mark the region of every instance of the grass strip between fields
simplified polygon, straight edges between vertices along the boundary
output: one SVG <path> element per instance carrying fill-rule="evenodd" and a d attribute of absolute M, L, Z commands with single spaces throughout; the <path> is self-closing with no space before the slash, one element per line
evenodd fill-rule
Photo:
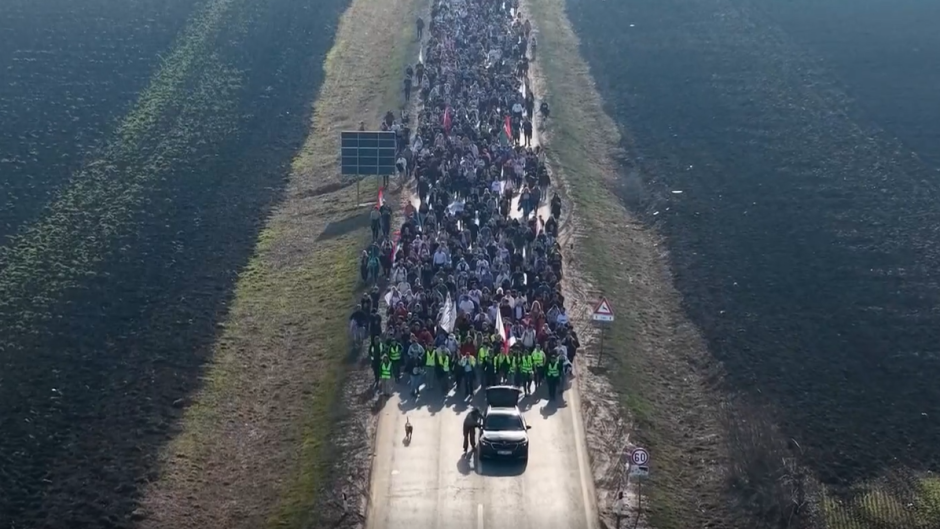
<path fill-rule="evenodd" d="M 335 190 L 341 180 L 338 164 L 339 132 L 356 129 L 360 120 L 374 128 L 386 111 L 401 106 L 401 82 L 406 62 L 416 55 L 414 21 L 420 0 L 353 0 L 340 22 L 335 42 L 324 63 L 326 76 L 315 104 L 310 134 L 294 161 L 287 195 L 262 232 L 254 257 L 239 279 L 232 308 L 206 377 L 206 384 L 186 413 L 180 434 L 165 452 L 163 474 L 153 494 L 156 503 L 180 501 L 185 511 L 215 510 L 200 519 L 226 527 L 318 527 L 317 501 L 330 485 L 331 469 L 337 456 L 331 442 L 332 426 L 344 410 L 339 398 L 347 367 L 346 323 L 359 286 L 357 257 L 369 239 L 367 212 L 356 206 L 356 185 Z M 320 236 L 331 223 L 354 225 L 336 236 Z M 368 180 L 362 184 L 363 201 L 374 200 L 377 186 Z M 218 482 L 230 480 L 225 491 L 218 491 Z"/>

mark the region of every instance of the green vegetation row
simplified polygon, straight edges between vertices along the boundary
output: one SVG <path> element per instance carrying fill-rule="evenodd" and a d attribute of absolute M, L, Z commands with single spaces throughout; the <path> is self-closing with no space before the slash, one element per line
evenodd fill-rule
<path fill-rule="evenodd" d="M 227 14 L 234 0 L 218 0 L 210 3 L 186 30 L 175 49 L 165 60 L 150 86 L 141 96 L 136 108 L 124 119 L 102 157 L 91 162 L 79 172 L 45 211 L 41 220 L 14 238 L 10 247 L 0 249 L 0 314 L 6 331 L 0 337 L 0 348 L 16 349 L 16 335 L 38 332 L 37 322 L 55 317 L 49 310 L 68 289 L 78 288 L 90 276 L 103 273 L 95 267 L 106 258 L 114 241 L 128 231 L 130 222 L 152 192 L 197 146 L 216 141 L 234 128 L 231 94 L 238 88 L 239 78 L 226 68 L 212 51 Z"/>
<path fill-rule="evenodd" d="M 0 248 L 10 243 L 9 237 L 38 219 L 55 191 L 87 160 L 97 158 L 104 142 L 119 120 L 129 112 L 171 46 L 190 18 L 208 0 L 128 0 L 116 2 L 109 0 L 50 0 L 42 2 L 10 0 L 4 2 L 0 28 L 3 39 L 0 68 L 3 73 L 2 94 L 0 98 L 0 175 Z"/>
<path fill-rule="evenodd" d="M 43 526 L 42 520 L 69 521 L 76 526 L 113 526 L 133 512 L 139 483 L 152 474 L 154 455 L 166 441 L 184 401 L 200 383 L 202 369 L 227 308 L 237 274 L 248 262 L 264 217 L 283 191 L 290 160 L 309 128 L 309 103 L 324 75 L 313 50 L 328 48 L 344 0 L 313 4 L 300 0 L 208 0 L 191 20 L 130 113 L 119 123 L 100 156 L 88 162 L 53 198 L 37 220 L 0 251 L 0 424 L 5 432 L 0 438 L 0 490 L 14 492 L 0 496 L 0 516 L 24 526 Z"/>

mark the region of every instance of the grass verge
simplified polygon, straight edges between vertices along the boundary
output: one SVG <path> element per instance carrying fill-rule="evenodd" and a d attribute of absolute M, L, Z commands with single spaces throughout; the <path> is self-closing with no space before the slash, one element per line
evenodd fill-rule
<path fill-rule="evenodd" d="M 240 274 L 233 305 L 209 367 L 204 386 L 185 413 L 180 433 L 161 456 L 161 477 L 149 490 L 144 506 L 153 514 L 145 527 L 320 527 L 316 504 L 327 487 L 334 458 L 331 426 L 342 411 L 340 388 L 347 371 L 345 325 L 358 284 L 357 255 L 368 239 L 367 222 L 356 202 L 356 186 L 341 187 L 338 164 L 339 131 L 355 128 L 360 120 L 375 125 L 387 109 L 398 108 L 400 82 L 405 63 L 416 53 L 412 27 L 418 4 L 416 0 L 354 0 L 340 21 L 334 46 L 324 60 L 325 79 L 315 104 L 310 134 L 294 161 L 286 198 L 270 218 L 248 267 Z M 364 184 L 363 197 L 374 196 L 375 184 Z"/>
<path fill-rule="evenodd" d="M 612 302 L 617 319 L 605 340 L 604 370 L 632 424 L 631 441 L 649 448 L 654 458 L 649 488 L 644 486 L 645 517 L 650 525 L 659 529 L 701 527 L 722 516 L 718 469 L 722 457 L 711 389 L 703 373 L 711 369 L 703 342 L 682 314 L 679 296 L 674 289 L 661 244 L 652 232 L 635 222 L 622 201 L 624 169 L 623 152 L 630 142 L 605 112 L 587 65 L 579 53 L 579 41 L 567 18 L 564 0 L 543 0 L 528 3 L 527 9 L 539 33 L 538 57 L 535 66 L 539 92 L 549 103 L 552 117 L 542 128 L 552 169 L 561 180 L 574 212 L 573 221 L 564 227 L 573 235 L 567 242 L 578 248 L 565 254 L 575 259 L 571 265 L 599 290 L 591 295 L 604 295 Z"/>

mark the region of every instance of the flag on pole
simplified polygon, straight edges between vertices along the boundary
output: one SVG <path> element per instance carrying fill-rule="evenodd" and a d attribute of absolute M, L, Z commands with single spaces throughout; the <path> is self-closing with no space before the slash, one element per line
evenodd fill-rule
<path fill-rule="evenodd" d="M 443 120 L 443 126 L 445 130 L 445 133 L 449 135 L 452 126 L 451 107 L 448 105 L 445 109 Z"/>
<path fill-rule="evenodd" d="M 439 327 L 448 333 L 452 333 L 455 327 L 457 311 L 456 303 L 452 301 L 452 298 L 449 292 L 444 303 L 439 310 L 438 319 L 438 323 Z"/>
<path fill-rule="evenodd" d="M 396 231 L 393 235 L 394 235 L 394 242 L 391 255 L 391 259 L 392 263 L 395 263 L 395 259 L 400 248 L 401 239 L 400 241 L 400 231 Z"/>
<path fill-rule="evenodd" d="M 508 328 L 504 324 L 501 316 L 501 312 L 499 307 L 497 305 L 496 328 L 502 338 L 502 346 L 501 346 L 503 354 L 508 354 L 510 346 L 509 339 L 509 335 Z"/>

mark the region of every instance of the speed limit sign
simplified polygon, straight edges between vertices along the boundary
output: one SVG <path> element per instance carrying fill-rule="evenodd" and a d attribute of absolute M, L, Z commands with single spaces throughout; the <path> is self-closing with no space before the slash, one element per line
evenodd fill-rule
<path fill-rule="evenodd" d="M 643 448 L 635 448 L 631 455 L 631 461 L 633 465 L 640 466 L 646 466 L 649 462 L 650 457 L 648 451 Z"/>

